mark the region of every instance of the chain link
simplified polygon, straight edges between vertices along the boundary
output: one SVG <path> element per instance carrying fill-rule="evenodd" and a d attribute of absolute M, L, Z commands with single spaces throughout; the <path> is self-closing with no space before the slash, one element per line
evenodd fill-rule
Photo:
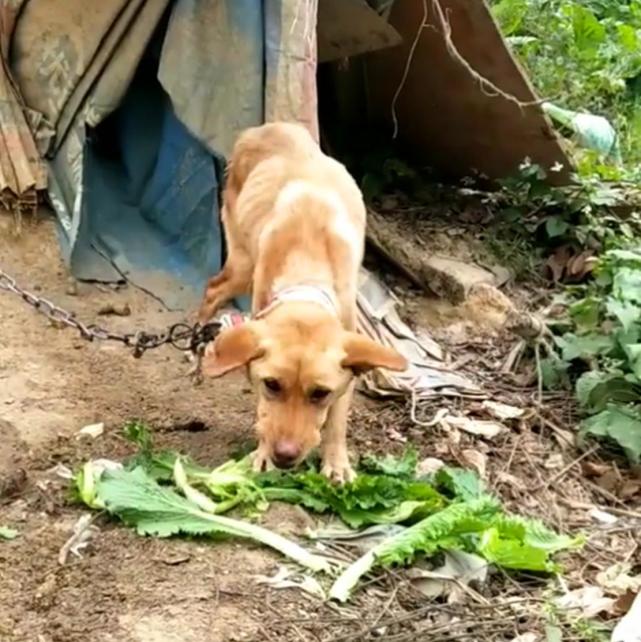
<path fill-rule="evenodd" d="M 17 295 L 26 303 L 34 308 L 45 316 L 56 325 L 65 325 L 78 331 L 83 338 L 89 341 L 97 340 L 118 342 L 132 349 L 134 358 L 139 358 L 148 350 L 165 345 L 170 345 L 179 350 L 199 353 L 205 345 L 214 339 L 220 331 L 220 323 L 212 322 L 204 325 L 196 324 L 179 323 L 171 325 L 164 333 L 151 333 L 140 331 L 133 333 L 117 333 L 93 324 L 86 324 L 75 318 L 74 313 L 65 310 L 43 297 L 38 296 L 31 292 L 19 286 L 15 279 L 0 269 L 0 289 Z"/>

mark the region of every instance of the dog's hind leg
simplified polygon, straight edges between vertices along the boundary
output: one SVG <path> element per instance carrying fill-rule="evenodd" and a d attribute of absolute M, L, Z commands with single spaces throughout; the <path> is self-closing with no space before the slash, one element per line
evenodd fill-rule
<path fill-rule="evenodd" d="M 206 324 L 223 305 L 234 297 L 244 294 L 248 294 L 251 288 L 252 270 L 251 258 L 242 251 L 237 251 L 230 254 L 221 272 L 209 279 L 205 291 L 203 300 L 198 315 L 198 322 L 202 325 Z"/>

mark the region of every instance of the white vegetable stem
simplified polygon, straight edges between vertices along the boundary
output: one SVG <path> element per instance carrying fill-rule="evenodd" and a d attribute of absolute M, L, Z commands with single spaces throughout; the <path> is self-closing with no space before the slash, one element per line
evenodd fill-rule
<path fill-rule="evenodd" d="M 369 571 L 375 564 L 377 546 L 358 559 L 345 570 L 337 579 L 332 586 L 329 592 L 329 598 L 343 603 L 347 602 L 353 589 L 363 575 Z"/>
<path fill-rule="evenodd" d="M 316 572 L 320 571 L 329 573 L 332 569 L 328 559 L 311 553 L 296 543 L 278 534 L 257 525 L 213 514 L 216 510 L 216 504 L 201 492 L 189 485 L 184 469 L 178 457 L 175 462 L 173 471 L 175 483 L 187 499 L 198 507 L 200 516 L 220 526 L 221 531 L 238 536 L 255 540 L 278 551 L 285 556 Z"/>

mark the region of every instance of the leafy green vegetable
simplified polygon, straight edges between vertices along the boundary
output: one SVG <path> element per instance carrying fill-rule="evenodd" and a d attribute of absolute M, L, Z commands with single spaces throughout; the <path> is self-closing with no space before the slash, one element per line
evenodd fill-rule
<path fill-rule="evenodd" d="M 414 448 L 408 448 L 400 458 L 395 457 L 389 454 L 383 457 L 377 457 L 373 455 L 366 455 L 361 458 L 359 468 L 362 472 L 375 473 L 398 477 L 414 477 L 416 470 L 418 459 L 418 454 Z"/>
<path fill-rule="evenodd" d="M 445 466 L 440 469 L 434 474 L 433 481 L 436 488 L 458 500 L 467 501 L 480 498 L 486 491 L 479 477 L 472 470 L 454 468 Z"/>
<path fill-rule="evenodd" d="M 231 460 L 210 471 L 169 452 L 154 453 L 149 433 L 139 424 L 134 433 L 142 451 L 125 466 L 104 460 L 86 463 L 74 478 L 77 495 L 85 504 L 116 516 L 143 535 L 166 537 L 178 534 L 195 535 L 221 534 L 251 539 L 271 547 L 312 570 L 330 571 L 330 560 L 310 553 L 297 544 L 255 524 L 221 516 L 233 507 L 262 509 L 271 501 L 284 501 L 304 506 L 316 512 L 335 514 L 354 529 L 374 525 L 394 526 L 378 545 L 348 568 L 332 588 L 331 597 L 345 600 L 362 575 L 377 565 L 407 564 L 420 555 L 431 555 L 444 550 L 461 550 L 482 555 L 485 560 L 509 568 L 533 570 L 555 570 L 552 554 L 578 544 L 578 540 L 554 533 L 541 523 L 503 514 L 497 500 L 488 493 L 474 472 L 445 466 L 429 479 L 416 479 L 416 453 L 408 452 L 402 457 L 364 458 L 368 472 L 361 472 L 352 483 L 337 487 L 312 467 L 302 471 L 254 473 L 249 459 Z"/>
<path fill-rule="evenodd" d="M 19 533 L 18 531 L 9 527 L 4 526 L 0 526 L 0 539 L 8 540 L 12 540 L 18 537 Z"/>
<path fill-rule="evenodd" d="M 432 555 L 441 550 L 465 549 L 480 555 L 489 562 L 510 569 L 537 571 L 554 571 L 559 569 L 551 559 L 551 555 L 561 550 L 579 547 L 584 539 L 555 534 L 538 520 L 530 520 L 502 513 L 498 501 L 487 494 L 477 498 L 453 504 L 386 539 L 347 568 L 335 582 L 330 591 L 330 598 L 345 602 L 361 577 L 377 565 L 409 564 L 418 554 Z"/>
<path fill-rule="evenodd" d="M 487 561 L 509 569 L 520 569 L 532 571 L 554 571 L 557 567 L 549 561 L 547 551 L 514 539 L 508 539 L 502 538 L 497 528 L 490 528 L 483 532 L 477 550 Z"/>
<path fill-rule="evenodd" d="M 329 598 L 345 602 L 362 576 L 368 572 L 376 565 L 406 564 L 410 562 L 420 553 L 431 555 L 440 550 L 447 549 L 460 548 L 462 544 L 461 535 L 483 530 L 483 524 L 499 509 L 496 501 L 489 497 L 478 500 L 454 504 L 420 521 L 396 535 L 387 538 L 347 568 L 337 579 L 329 591 Z"/>
<path fill-rule="evenodd" d="M 512 515 L 499 514 L 492 520 L 492 525 L 502 538 L 517 540 L 525 544 L 545 551 L 550 554 L 569 549 L 579 548 L 585 542 L 583 537 L 573 537 L 556 533 L 547 527 L 539 520 L 524 518 Z"/>
<path fill-rule="evenodd" d="M 256 482 L 267 500 L 277 500 L 301 504 L 317 512 L 331 511 L 337 514 L 352 528 L 358 528 L 370 524 L 392 523 L 402 516 L 410 517 L 424 516 L 442 508 L 445 504 L 445 499 L 429 483 L 417 480 L 386 475 L 359 474 L 353 482 L 341 486 L 332 483 L 320 473 L 312 470 L 298 473 L 283 473 L 275 471 L 258 476 Z"/>
<path fill-rule="evenodd" d="M 109 512 L 136 529 L 139 534 L 166 537 L 180 533 L 191 535 L 202 535 L 216 533 L 251 539 L 273 548 L 302 565 L 312 570 L 329 572 L 331 568 L 328 559 L 310 553 L 294 542 L 257 525 L 213 514 L 203 510 L 204 502 L 197 504 L 179 495 L 175 491 L 161 486 L 140 467 L 130 470 L 105 472 L 97 484 L 97 497 Z M 193 501 L 195 497 L 191 491 L 178 461 L 177 468 L 180 485 Z"/>

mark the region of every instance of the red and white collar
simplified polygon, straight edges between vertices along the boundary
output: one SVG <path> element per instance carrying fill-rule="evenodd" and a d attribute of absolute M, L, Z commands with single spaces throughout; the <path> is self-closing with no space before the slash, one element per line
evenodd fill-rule
<path fill-rule="evenodd" d="M 292 302 L 301 302 L 318 304 L 331 314 L 335 316 L 339 316 L 339 308 L 334 291 L 330 288 L 321 285 L 303 284 L 298 284 L 285 287 L 273 293 L 267 305 L 254 315 L 255 320 L 263 318 L 283 303 Z"/>

